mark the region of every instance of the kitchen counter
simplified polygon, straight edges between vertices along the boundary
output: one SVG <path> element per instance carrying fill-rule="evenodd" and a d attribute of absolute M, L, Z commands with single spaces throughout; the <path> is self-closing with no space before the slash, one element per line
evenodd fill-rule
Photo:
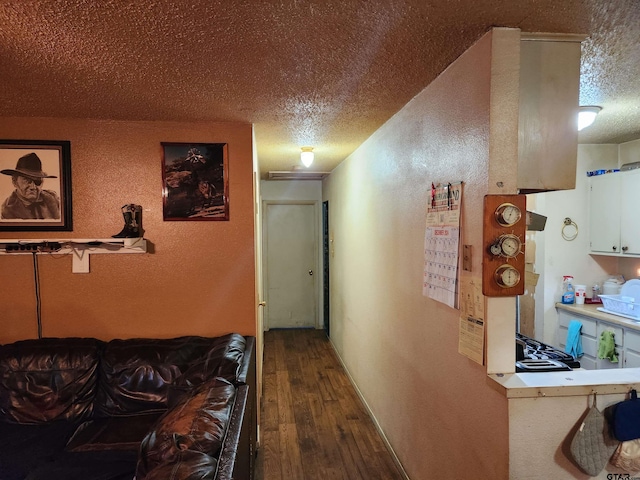
<path fill-rule="evenodd" d="M 631 388 L 640 389 L 640 368 L 631 368 L 627 369 L 599 370 L 590 370 L 576 369 L 572 371 L 504 374 L 492 374 L 488 376 L 490 385 L 496 390 L 509 398 L 555 397 L 589 395 L 593 393 L 602 394 L 616 394 L 628 392 Z"/>
<path fill-rule="evenodd" d="M 576 314 L 587 316 L 626 328 L 640 331 L 640 320 L 636 321 L 620 316 L 599 311 L 597 308 L 604 306 L 601 304 L 585 304 L 581 305 L 556 303 L 556 308 Z"/>
<path fill-rule="evenodd" d="M 619 368 L 587 369 L 579 368 L 572 371 L 508 373 L 502 374 L 492 374 L 488 376 L 488 382 L 496 390 L 509 398 L 525 398 L 583 396 L 595 393 L 600 394 L 624 394 L 632 388 L 640 388 L 640 368 Z M 636 321 L 597 310 L 603 304 L 586 304 L 582 305 L 557 303 L 555 308 L 573 315 L 578 315 L 594 319 L 591 336 L 596 337 L 596 321 L 619 327 L 626 331 L 632 330 L 637 339 L 640 331 L 640 321 Z M 622 346 L 619 350 L 619 356 L 623 358 Z M 634 347 L 631 342 L 623 348 Z M 597 344 L 594 338 L 593 345 Z"/>

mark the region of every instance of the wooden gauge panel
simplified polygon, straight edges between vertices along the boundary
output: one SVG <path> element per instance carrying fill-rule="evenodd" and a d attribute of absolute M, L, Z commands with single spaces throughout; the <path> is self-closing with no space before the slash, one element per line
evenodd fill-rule
<path fill-rule="evenodd" d="M 521 295 L 524 293 L 525 261 L 524 249 L 526 230 L 526 195 L 485 195 L 484 200 L 483 227 L 483 277 L 482 290 L 484 295 L 492 297 Z"/>

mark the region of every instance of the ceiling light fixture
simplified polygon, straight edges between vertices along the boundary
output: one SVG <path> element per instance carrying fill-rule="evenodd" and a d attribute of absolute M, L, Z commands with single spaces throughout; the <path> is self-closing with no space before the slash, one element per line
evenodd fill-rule
<path fill-rule="evenodd" d="M 308 167 L 313 163 L 314 159 L 313 147 L 305 146 L 306 147 L 301 147 L 302 152 L 301 153 L 301 161 L 305 167 Z"/>
<path fill-rule="evenodd" d="M 578 116 L 578 132 L 589 126 L 594 122 L 596 117 L 602 108 L 598 106 L 580 106 Z"/>

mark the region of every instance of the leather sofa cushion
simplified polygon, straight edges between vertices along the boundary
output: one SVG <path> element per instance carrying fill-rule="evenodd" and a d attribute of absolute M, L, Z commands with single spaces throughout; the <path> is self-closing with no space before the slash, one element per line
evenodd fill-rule
<path fill-rule="evenodd" d="M 0 421 L 25 424 L 39 424 L 57 420 L 80 420 L 91 415 L 97 388 L 97 373 L 99 362 L 99 351 L 104 347 L 104 343 L 96 339 L 74 338 L 47 338 L 43 339 L 20 341 L 0 347 Z"/>
<path fill-rule="evenodd" d="M 216 458 L 200 452 L 186 450 L 184 451 L 179 451 L 173 459 L 157 466 L 143 477 L 136 476 L 136 480 L 211 480 L 215 478 L 217 462 Z"/>
<path fill-rule="evenodd" d="M 137 479 L 145 478 L 148 473 L 159 465 L 176 461 L 182 451 L 191 450 L 214 456 L 218 455 L 228 424 L 235 396 L 235 387 L 224 379 L 218 378 L 205 383 L 191 396 L 186 398 L 162 416 L 145 438 L 141 444 L 137 470 Z"/>
<path fill-rule="evenodd" d="M 72 452 L 118 450 L 128 450 L 137 451 L 143 439 L 161 415 L 158 412 L 127 417 L 98 418 L 84 422 L 76 429 L 66 446 L 66 450 Z"/>
<path fill-rule="evenodd" d="M 81 452 L 68 452 L 63 450 L 58 452 L 46 463 L 29 471 L 29 475 L 15 480 L 130 480 L 134 478 L 137 453 L 133 451 L 124 451 L 112 450 Z"/>
<path fill-rule="evenodd" d="M 0 480 L 23 480 L 28 477 L 29 473 L 40 466 L 46 466 L 63 448 L 75 428 L 75 424 L 71 422 L 59 421 L 43 424 L 30 425 L 10 423 L 0 423 Z"/>
<path fill-rule="evenodd" d="M 245 353 L 246 341 L 244 337 L 235 333 L 216 338 L 205 355 L 192 364 L 189 368 L 178 380 L 177 385 L 183 387 L 192 387 L 201 385 L 206 380 L 218 377 L 223 378 L 233 383 L 235 382 Z"/>
<path fill-rule="evenodd" d="M 105 349 L 101 366 L 101 382 L 96 401 L 96 415 L 101 416 L 126 416 L 165 411 L 168 405 L 167 397 L 169 386 L 173 384 L 190 365 L 204 356 L 211 346 L 212 340 L 202 337 L 181 337 L 173 339 L 139 339 L 113 340 L 108 343 Z"/>
<path fill-rule="evenodd" d="M 239 334 L 233 333 L 216 338 L 207 353 L 186 370 L 169 389 L 168 396 L 168 406 L 172 407 L 179 401 L 190 394 L 207 380 L 219 377 L 237 385 L 239 374 L 242 368 L 246 345 L 246 339 Z"/>

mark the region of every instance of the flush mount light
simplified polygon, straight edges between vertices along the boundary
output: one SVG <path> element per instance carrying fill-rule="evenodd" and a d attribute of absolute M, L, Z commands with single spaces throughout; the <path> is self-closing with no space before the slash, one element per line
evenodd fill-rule
<path fill-rule="evenodd" d="M 309 167 L 313 162 L 314 158 L 313 147 L 305 146 L 306 147 L 301 147 L 302 152 L 301 153 L 301 161 L 305 167 Z"/>
<path fill-rule="evenodd" d="M 579 108 L 578 119 L 578 132 L 589 126 L 594 122 L 596 117 L 602 108 L 598 106 L 582 106 Z"/>

